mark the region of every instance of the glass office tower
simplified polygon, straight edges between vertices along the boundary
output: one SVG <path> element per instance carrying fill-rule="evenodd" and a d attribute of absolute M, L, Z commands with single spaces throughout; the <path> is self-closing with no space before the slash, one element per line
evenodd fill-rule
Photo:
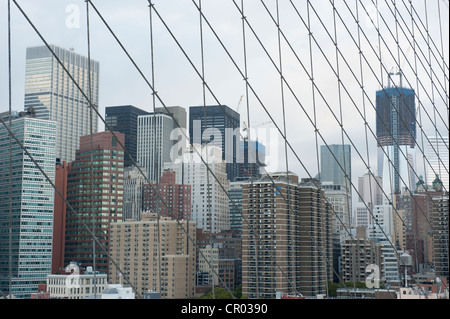
<path fill-rule="evenodd" d="M 321 182 L 331 182 L 335 185 L 344 185 L 349 191 L 351 188 L 351 146 L 346 144 L 345 145 L 339 144 L 332 144 L 328 145 L 322 145 L 320 149 L 321 153 L 320 163 L 321 169 L 320 174 L 320 178 Z"/>
<path fill-rule="evenodd" d="M 7 128 L 0 124 L 0 290 L 3 295 L 12 295 L 17 298 L 29 298 L 31 293 L 37 292 L 38 284 L 45 281 L 47 275 L 51 273 L 52 257 L 54 190 L 51 184 L 41 172 L 31 159 L 14 139 L 9 140 Z M 56 123 L 52 121 L 33 118 L 28 116 L 25 112 L 14 112 L 11 120 L 12 130 L 20 142 L 29 152 L 51 181 L 55 182 L 55 155 Z M 5 122 L 9 125 L 9 113 L 0 115 Z"/>
<path fill-rule="evenodd" d="M 91 103 L 98 108 L 99 74 L 99 63 L 93 60 L 89 62 L 88 58 L 76 53 L 71 50 L 67 50 L 51 45 L 51 50 L 44 46 L 26 48 L 25 109 L 32 107 L 36 110 L 36 117 L 42 119 L 49 119 L 57 122 L 57 131 L 56 154 L 61 160 L 69 162 L 75 160 L 75 153 L 79 145 L 79 138 L 90 133 L 90 110 L 88 102 L 76 85 L 51 52 L 52 50 L 64 65 L 75 81 L 81 88 L 86 96 L 91 96 Z M 97 132 L 98 120 L 93 120 L 93 133 Z M 89 82 L 89 68 L 91 72 L 91 79 Z M 93 119 L 97 118 L 93 111 Z"/>
<path fill-rule="evenodd" d="M 378 146 L 378 173 L 383 179 L 383 188 L 387 194 L 399 193 L 406 188 L 413 190 L 415 189 L 415 179 L 412 170 L 415 165 L 415 155 L 416 121 L 415 98 L 414 90 L 402 87 L 401 82 L 402 74 L 396 74 L 400 76 L 400 86 L 389 86 L 376 92 L 376 130 Z"/>

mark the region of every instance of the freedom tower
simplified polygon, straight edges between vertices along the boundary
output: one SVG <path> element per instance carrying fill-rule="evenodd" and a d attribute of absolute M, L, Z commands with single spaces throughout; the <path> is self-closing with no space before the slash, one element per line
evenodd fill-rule
<path fill-rule="evenodd" d="M 377 113 L 376 122 L 376 126 L 378 153 L 378 175 L 383 178 L 383 188 L 388 195 L 397 194 L 406 189 L 415 190 L 415 180 L 413 172 L 415 160 L 416 118 L 415 97 L 414 89 L 404 88 L 402 84 L 402 72 L 390 73 L 390 75 L 399 75 L 399 86 L 391 84 L 390 77 L 388 82 L 388 86 L 376 92 L 376 109 Z"/>

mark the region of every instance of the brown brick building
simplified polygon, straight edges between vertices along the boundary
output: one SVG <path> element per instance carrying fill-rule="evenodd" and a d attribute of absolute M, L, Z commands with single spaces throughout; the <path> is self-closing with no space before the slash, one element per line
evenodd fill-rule
<path fill-rule="evenodd" d="M 331 207 L 326 201 L 322 190 L 305 182 L 299 183 L 296 174 L 290 174 L 288 179 L 285 173 L 276 173 L 263 177 L 258 181 L 243 183 L 242 267 L 243 294 L 251 298 L 275 298 L 277 293 L 281 293 L 293 295 L 313 296 L 326 293 L 326 282 L 332 278 Z"/>
<path fill-rule="evenodd" d="M 120 269 L 111 264 L 109 271 L 109 282 L 115 283 L 125 282 L 126 277 L 131 283 L 140 296 L 149 291 L 158 291 L 163 299 L 193 298 L 195 292 L 196 234 L 196 224 L 191 221 L 176 221 L 167 217 L 158 218 L 156 213 L 143 212 L 140 221 L 132 220 L 111 224 L 111 231 L 110 254 Z"/>
<path fill-rule="evenodd" d="M 176 184 L 176 172 L 171 170 L 165 170 L 162 175 L 159 184 L 144 185 L 143 192 L 143 211 L 155 212 L 159 213 L 164 217 L 172 217 L 177 220 L 191 220 L 191 185 Z"/>

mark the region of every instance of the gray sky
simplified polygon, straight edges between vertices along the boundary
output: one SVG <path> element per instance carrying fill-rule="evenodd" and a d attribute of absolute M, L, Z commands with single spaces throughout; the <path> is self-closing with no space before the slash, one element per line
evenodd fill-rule
<path fill-rule="evenodd" d="M 309 119 L 314 121 L 327 144 L 342 144 L 340 127 L 328 107 L 334 111 L 338 119 L 342 117 L 345 130 L 360 154 L 352 149 L 353 183 L 364 173 L 367 164 L 376 169 L 376 146 L 373 134 L 368 131 L 369 159 L 366 152 L 364 122 L 357 110 L 365 114 L 374 134 L 375 130 L 375 92 L 381 88 L 380 81 L 386 84 L 386 73 L 381 77 L 380 65 L 374 49 L 378 52 L 378 37 L 370 18 L 376 19 L 376 1 L 346 1 L 354 17 L 342 1 L 335 1 L 339 14 L 336 18 L 338 48 L 346 58 L 336 61 L 335 47 L 330 38 L 335 36 L 331 0 L 314 0 L 310 9 L 310 23 L 314 38 L 312 43 L 314 80 L 316 87 L 314 101 L 309 76 L 311 65 L 308 31 L 288 0 L 280 1 L 280 26 L 302 64 L 297 59 L 286 42 L 282 39 L 282 63 L 283 73 L 290 87 L 283 86 L 287 123 L 287 137 L 301 162 L 289 151 L 289 168 L 301 177 L 307 177 L 303 164 L 313 177 L 317 172 L 314 129 Z M 382 58 L 388 71 L 396 67 L 393 57 L 397 58 L 399 51 L 392 36 L 398 32 L 400 46 L 407 58 L 400 51 L 400 64 L 407 80 L 416 91 L 423 108 L 433 115 L 433 102 L 445 121 L 438 120 L 437 125 L 442 135 L 448 135 L 448 112 L 445 102 L 448 83 L 444 78 L 441 54 L 441 30 L 442 34 L 445 63 L 449 66 L 449 13 L 447 0 L 419 1 L 412 2 L 419 17 L 415 16 L 415 25 L 406 9 L 409 1 L 397 1 L 399 26 L 397 30 L 394 22 L 392 1 L 379 1 L 378 9 L 385 21 L 380 20 Z M 104 106 L 131 104 L 148 111 L 153 109 L 151 91 L 94 11 L 91 8 L 91 56 L 100 63 L 100 112 L 104 116 Z M 203 105 L 202 85 L 200 79 L 157 16 L 154 15 L 155 88 L 166 106 L 177 105 L 187 108 L 192 105 Z M 48 42 L 87 55 L 86 20 L 85 2 L 80 0 L 23 0 L 18 2 Z M 146 76 L 151 81 L 151 60 L 148 1 L 142 0 L 122 1 L 112 0 L 95 0 L 95 4 Z M 236 110 L 243 95 L 239 109 L 242 121 L 248 122 L 246 111 L 245 81 L 204 22 L 204 45 L 205 79 L 219 102 Z M 281 130 L 283 126 L 280 76 L 248 27 L 246 27 L 249 82 Z M 156 8 L 196 67 L 201 72 L 199 14 L 191 0 L 155 0 Z M 233 1 L 203 1 L 202 5 L 206 16 L 242 71 L 244 67 L 242 36 L 242 21 Z M 25 47 L 44 44 L 12 2 L 12 90 L 13 110 L 23 110 L 25 63 Z M 246 17 L 276 64 L 279 67 L 277 29 L 259 0 L 246 0 L 245 5 Z M 7 0 L 0 2 L 0 112 L 8 110 L 7 18 Z M 266 122 L 270 119 L 253 93 L 249 93 L 249 103 L 252 127 Z M 426 24 L 437 49 L 431 46 L 437 59 L 431 58 L 436 86 L 432 88 L 427 62 L 429 55 L 424 28 L 421 23 Z M 366 96 L 360 88 L 361 74 L 359 53 L 354 41 L 358 41 L 356 18 L 356 3 L 359 11 L 361 47 L 363 54 L 363 79 Z M 282 140 L 277 150 L 266 144 L 267 149 L 277 156 L 277 164 L 269 169 L 285 170 Z M 306 1 L 293 1 L 304 21 L 308 21 Z M 426 134 L 434 135 L 430 120 L 423 113 L 422 124 Z M 410 44 L 413 26 L 416 37 L 416 56 Z M 275 17 L 275 0 L 266 0 L 267 6 Z M 218 104 L 211 94 L 207 93 L 206 104 Z M 410 65 L 414 67 L 418 63 L 419 86 Z M 422 160 L 418 160 L 417 172 L 423 172 Z M 274 125 L 262 124 L 260 128 L 274 129 Z M 336 74 L 338 65 L 341 84 L 339 88 Z M 426 2 L 428 17 L 423 13 Z M 351 144 L 346 136 L 343 143 Z M 321 21 L 316 17 L 314 10 L 320 15 Z M 441 16 L 438 15 L 438 3 L 441 9 Z M 325 143 L 319 138 L 319 146 Z M 421 133 L 418 129 L 419 143 Z"/>

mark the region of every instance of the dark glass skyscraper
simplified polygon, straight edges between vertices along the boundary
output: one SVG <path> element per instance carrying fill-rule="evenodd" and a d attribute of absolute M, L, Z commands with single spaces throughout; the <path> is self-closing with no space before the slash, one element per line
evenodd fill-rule
<path fill-rule="evenodd" d="M 415 165 L 415 155 L 416 121 L 415 98 L 414 90 L 402 87 L 401 81 L 402 77 L 401 73 L 395 74 L 400 76 L 400 86 L 389 86 L 376 92 L 376 124 L 377 142 L 379 149 L 378 175 L 383 177 L 383 188 L 388 194 L 399 193 L 406 188 L 413 190 L 415 189 L 415 181 L 413 172 L 411 171 Z"/>
<path fill-rule="evenodd" d="M 125 147 L 132 158 L 136 162 L 137 150 L 137 138 L 138 116 L 142 115 L 146 115 L 151 114 L 134 106 L 130 105 L 126 105 L 122 106 L 111 106 L 105 108 L 105 120 L 110 129 L 125 134 Z M 129 156 L 125 152 L 124 162 L 125 168 L 133 165 L 131 160 Z"/>
<path fill-rule="evenodd" d="M 240 139 L 240 114 L 225 105 L 215 105 L 213 106 L 191 106 L 189 113 L 189 135 L 191 143 L 200 144 L 210 143 L 222 148 L 222 157 L 226 162 L 227 179 L 233 182 L 239 174 L 238 154 Z"/>
<path fill-rule="evenodd" d="M 406 88 L 389 87 L 376 92 L 376 101 L 377 119 L 376 126 L 378 145 L 380 146 L 395 145 L 394 138 L 399 145 L 409 145 L 414 148 L 416 134 L 415 115 L 415 99 L 414 90 Z"/>

